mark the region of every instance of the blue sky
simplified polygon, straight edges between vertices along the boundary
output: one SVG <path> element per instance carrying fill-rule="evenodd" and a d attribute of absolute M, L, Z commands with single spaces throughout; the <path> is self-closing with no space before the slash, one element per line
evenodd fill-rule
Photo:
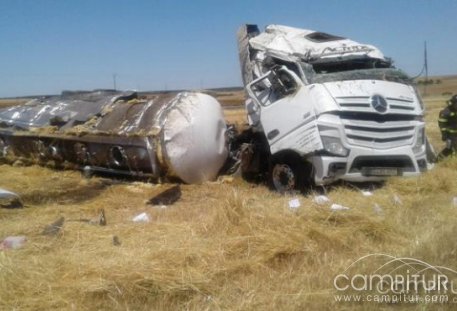
<path fill-rule="evenodd" d="M 262 28 L 269 24 L 281 24 L 322 31 L 344 36 L 360 42 L 376 45 L 387 55 L 394 59 L 397 66 L 411 75 L 419 74 L 423 61 L 423 42 L 428 41 L 430 74 L 435 75 L 457 74 L 457 0 L 384 0 L 308 1 L 282 0 L 206 1 L 202 0 L 186 1 L 138 1 L 34 0 L 28 1 L 0 0 L 0 97 L 59 93 L 64 89 L 113 88 L 113 74 L 117 74 L 117 87 L 123 89 L 153 90 L 168 89 L 193 89 L 241 85 L 236 38 L 237 27 L 245 23 L 256 23 Z"/>

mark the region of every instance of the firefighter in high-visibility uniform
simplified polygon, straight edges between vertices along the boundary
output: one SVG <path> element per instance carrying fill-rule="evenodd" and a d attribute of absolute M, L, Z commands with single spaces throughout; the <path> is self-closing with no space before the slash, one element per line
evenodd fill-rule
<path fill-rule="evenodd" d="M 450 155 L 457 156 L 457 95 L 453 95 L 448 102 L 448 106 L 440 112 L 438 123 L 441 131 L 442 136 L 442 140 L 446 142 L 446 146 L 441 152 L 437 158 L 442 159 Z"/>

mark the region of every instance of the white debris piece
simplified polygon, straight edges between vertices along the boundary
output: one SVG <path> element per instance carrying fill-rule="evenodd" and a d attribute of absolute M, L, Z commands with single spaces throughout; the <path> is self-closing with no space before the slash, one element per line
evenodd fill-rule
<path fill-rule="evenodd" d="M 10 191 L 0 188 L 0 206 L 5 207 L 12 208 L 23 207 L 21 200 L 19 195 Z"/>
<path fill-rule="evenodd" d="M 16 194 L 7 190 L 0 188 L 0 197 L 3 198 L 15 198 L 18 197 L 16 198 L 20 197 Z"/>
<path fill-rule="evenodd" d="M 10 236 L 6 238 L 5 238 L 0 245 L 0 249 L 18 249 L 22 247 L 25 243 L 27 239 L 25 236 Z"/>
<path fill-rule="evenodd" d="M 454 197 L 453 200 L 453 204 L 456 208 L 457 206 L 457 197 Z"/>
<path fill-rule="evenodd" d="M 393 197 L 393 201 L 395 205 L 401 205 L 403 204 L 401 198 L 397 195 L 395 194 Z"/>
<path fill-rule="evenodd" d="M 363 196 L 364 196 L 368 197 L 373 195 L 373 193 L 369 191 L 363 190 L 361 192 Z"/>
<path fill-rule="evenodd" d="M 330 209 L 333 211 L 338 211 L 349 210 L 350 208 L 345 206 L 339 205 L 341 204 L 335 204 L 335 203 L 331 205 Z"/>
<path fill-rule="evenodd" d="M 319 205 L 322 205 L 327 204 L 331 201 L 330 200 L 327 196 L 323 195 L 318 195 L 313 198 L 313 202 Z"/>
<path fill-rule="evenodd" d="M 376 202 L 373 207 L 373 209 L 374 213 L 380 216 L 383 216 L 384 214 L 383 208 L 378 204 Z"/>
<path fill-rule="evenodd" d="M 298 209 L 301 205 L 299 200 L 298 198 L 294 198 L 289 201 L 289 208 L 292 210 Z"/>
<path fill-rule="evenodd" d="M 134 222 L 149 222 L 150 220 L 150 219 L 147 213 L 144 212 L 136 216 L 131 220 Z"/>

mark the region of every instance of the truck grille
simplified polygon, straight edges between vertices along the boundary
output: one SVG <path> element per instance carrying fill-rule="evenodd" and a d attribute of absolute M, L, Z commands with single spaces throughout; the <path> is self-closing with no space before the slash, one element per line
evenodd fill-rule
<path fill-rule="evenodd" d="M 376 112 L 376 110 L 372 107 L 371 102 L 371 98 L 368 96 L 343 96 L 339 97 L 336 97 L 336 101 L 343 111 L 348 111 L 371 112 Z M 390 97 L 385 97 L 388 105 L 388 111 L 391 113 L 406 113 L 415 111 L 414 101 L 409 99 L 396 98 Z"/>
<path fill-rule="evenodd" d="M 340 115 L 341 122 L 343 123 L 347 139 L 350 144 L 379 149 L 385 149 L 413 144 L 416 122 L 413 117 L 409 116 L 370 114 L 343 114 Z"/>

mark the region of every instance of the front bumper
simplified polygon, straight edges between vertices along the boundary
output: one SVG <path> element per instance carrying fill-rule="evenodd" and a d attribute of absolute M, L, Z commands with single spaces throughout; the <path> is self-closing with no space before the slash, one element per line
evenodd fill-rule
<path fill-rule="evenodd" d="M 411 115 L 384 115 L 370 114 L 348 115 L 324 114 L 318 117 L 318 126 L 321 137 L 333 137 L 339 139 L 342 146 L 348 151 L 347 156 L 332 155 L 329 149 L 327 153 L 319 152 L 307 159 L 312 162 L 315 171 L 314 178 L 317 185 L 327 184 L 339 180 L 343 180 L 355 182 L 380 181 L 384 180 L 390 176 L 416 176 L 427 170 L 427 160 L 424 127 L 424 122 Z"/>
<path fill-rule="evenodd" d="M 370 148 L 358 147 L 351 147 L 350 154 L 346 157 L 341 157 L 322 155 L 313 155 L 310 159 L 315 169 L 314 180 L 317 185 L 323 185 L 331 183 L 338 180 L 342 180 L 354 182 L 359 182 L 382 181 L 390 176 L 374 176 L 366 172 L 373 168 L 381 168 L 390 169 L 395 168 L 399 171 L 397 176 L 416 176 L 427 170 L 427 163 L 425 147 L 422 147 L 419 153 L 413 153 L 412 146 L 403 146 L 386 150 L 375 150 Z"/>

